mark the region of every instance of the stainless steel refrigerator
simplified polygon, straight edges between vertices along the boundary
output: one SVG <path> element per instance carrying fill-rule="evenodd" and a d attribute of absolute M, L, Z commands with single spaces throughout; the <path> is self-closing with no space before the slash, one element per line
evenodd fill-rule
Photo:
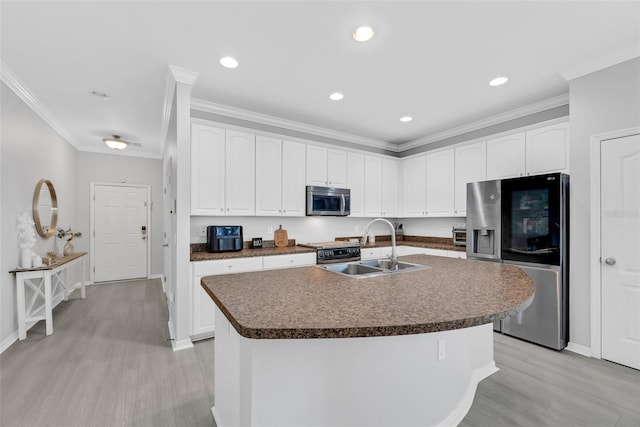
<path fill-rule="evenodd" d="M 535 283 L 535 295 L 532 304 L 522 312 L 494 324 L 494 330 L 561 351 L 568 343 L 569 259 L 568 246 L 569 230 L 569 175 L 556 173 L 551 174 L 472 183 L 467 185 L 467 258 L 506 263 L 516 265 L 525 271 Z"/>

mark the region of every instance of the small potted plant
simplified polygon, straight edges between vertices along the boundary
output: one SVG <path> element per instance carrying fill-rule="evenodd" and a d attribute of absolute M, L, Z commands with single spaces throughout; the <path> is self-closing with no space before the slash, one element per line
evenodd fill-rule
<path fill-rule="evenodd" d="M 76 237 L 81 237 L 81 232 L 73 232 L 71 228 L 64 230 L 60 228 L 56 231 L 58 231 L 57 236 L 60 241 L 67 240 L 62 250 L 64 256 L 74 254 L 74 248 L 71 240 Z"/>
<path fill-rule="evenodd" d="M 18 217 L 16 222 L 18 243 L 21 250 L 20 255 L 20 267 L 27 269 L 32 267 L 32 259 L 33 251 L 32 249 L 36 242 L 34 222 L 28 213 L 25 212 Z"/>

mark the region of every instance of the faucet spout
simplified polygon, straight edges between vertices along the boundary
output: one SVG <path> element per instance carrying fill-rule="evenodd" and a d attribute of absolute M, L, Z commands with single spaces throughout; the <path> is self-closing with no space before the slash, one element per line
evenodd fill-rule
<path fill-rule="evenodd" d="M 391 231 L 391 237 L 392 247 L 391 260 L 394 266 L 397 266 L 397 262 L 398 262 L 397 258 L 396 238 L 395 229 L 392 223 L 386 219 L 382 218 L 373 219 L 366 225 L 364 233 L 361 239 L 361 243 L 362 245 L 366 244 L 367 235 L 368 235 L 371 225 L 376 222 L 379 221 L 386 223 L 389 227 Z"/>

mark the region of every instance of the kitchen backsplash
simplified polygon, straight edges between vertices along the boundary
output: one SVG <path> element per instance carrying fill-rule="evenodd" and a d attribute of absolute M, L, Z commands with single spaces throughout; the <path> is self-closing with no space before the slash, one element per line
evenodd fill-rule
<path fill-rule="evenodd" d="M 206 243 L 206 225 L 243 225 L 243 237 L 245 241 L 249 240 L 253 237 L 261 237 L 266 240 L 274 239 L 273 233 L 281 224 L 288 232 L 288 237 L 300 243 L 330 241 L 339 236 L 346 236 L 361 235 L 371 218 L 344 217 L 205 217 L 195 217 L 191 218 L 191 243 Z M 404 218 L 399 220 L 389 219 L 392 223 L 398 222 L 403 224 L 404 234 L 418 236 L 451 237 L 452 224 L 464 223 L 466 218 Z M 372 230 L 374 234 L 379 235 L 389 234 L 388 227 L 379 221 L 373 225 Z"/>

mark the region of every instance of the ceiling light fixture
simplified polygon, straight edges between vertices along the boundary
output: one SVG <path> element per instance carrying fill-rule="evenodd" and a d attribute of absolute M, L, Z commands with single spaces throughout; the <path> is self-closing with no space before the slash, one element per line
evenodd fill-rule
<path fill-rule="evenodd" d="M 410 116 L 403 116 L 405 117 L 401 117 L 400 120 L 402 122 L 408 122 L 412 121 L 412 117 Z"/>
<path fill-rule="evenodd" d="M 332 93 L 329 97 L 330 99 L 336 101 L 341 100 L 345 97 L 344 96 L 342 93 L 336 92 L 334 93 Z"/>
<path fill-rule="evenodd" d="M 356 41 L 363 42 L 370 40 L 374 35 L 374 31 L 371 27 L 365 26 L 363 26 L 358 28 L 354 31 L 353 36 Z"/>
<path fill-rule="evenodd" d="M 238 67 L 238 62 L 235 58 L 228 56 L 227 56 L 220 59 L 220 64 L 226 68 L 232 69 Z"/>
<path fill-rule="evenodd" d="M 110 148 L 116 150 L 122 150 L 126 148 L 130 143 L 128 141 L 122 140 L 120 136 L 118 135 L 112 135 L 112 137 L 110 138 L 103 138 L 103 142 Z"/>
<path fill-rule="evenodd" d="M 490 81 L 489 84 L 491 86 L 499 86 L 504 84 L 509 80 L 507 77 L 501 76 L 502 77 L 497 77 Z"/>
<path fill-rule="evenodd" d="M 91 91 L 91 94 L 102 99 L 106 100 L 110 99 L 109 95 L 106 93 L 99 91 L 93 90 L 95 91 Z"/>

